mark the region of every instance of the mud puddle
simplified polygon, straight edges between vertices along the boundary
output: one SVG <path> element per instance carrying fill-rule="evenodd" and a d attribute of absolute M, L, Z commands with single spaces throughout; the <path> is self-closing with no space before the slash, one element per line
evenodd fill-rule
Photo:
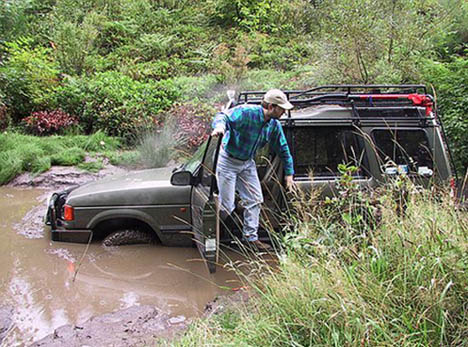
<path fill-rule="evenodd" d="M 136 245 L 105 249 L 100 244 L 91 244 L 85 255 L 86 245 L 52 242 L 47 230 L 38 219 L 47 197 L 51 193 L 44 190 L 0 187 L 0 303 L 13 308 L 12 325 L 3 341 L 3 345 L 12 346 L 28 345 L 52 333 L 57 328 L 66 324 L 81 324 L 94 316 L 139 305 L 150 305 L 162 313 L 180 322 L 198 316 L 202 313 L 206 303 L 216 296 L 229 293 L 231 288 L 240 286 L 234 273 L 218 267 L 216 275 L 209 274 L 196 249 L 192 248 L 173 248 L 151 245 Z"/>

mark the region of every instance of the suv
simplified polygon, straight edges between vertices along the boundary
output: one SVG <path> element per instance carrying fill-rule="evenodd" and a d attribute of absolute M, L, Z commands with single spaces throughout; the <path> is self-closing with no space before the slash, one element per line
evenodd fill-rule
<path fill-rule="evenodd" d="M 447 181 L 452 177 L 452 172 L 442 126 L 435 109 L 433 99 L 422 85 L 329 85 L 306 90 L 285 91 L 289 101 L 296 106 L 280 119 L 294 159 L 296 184 L 302 191 L 319 190 L 323 196 L 333 195 L 339 176 L 338 165 L 344 163 L 358 167 L 353 179 L 363 187 L 373 187 L 385 181 L 388 177 L 403 173 L 425 186 L 434 181 Z M 46 222 L 51 227 L 52 241 L 90 242 L 91 238 L 112 237 L 133 230 L 155 235 L 165 246 L 186 246 L 197 245 L 211 272 L 215 271 L 219 243 L 229 239 L 236 224 L 220 224 L 215 172 L 220 142 L 219 138 L 210 137 L 188 161 L 171 172 L 169 168 L 144 170 L 118 177 L 111 177 L 53 194 L 49 201 Z M 283 171 L 279 157 L 265 148 L 257 157 L 258 172 L 264 194 L 264 221 L 274 228 L 280 226 L 280 217 L 290 201 L 282 188 Z M 236 100 L 231 98 L 227 108 L 243 103 L 260 104 L 264 91 L 240 92 Z"/>

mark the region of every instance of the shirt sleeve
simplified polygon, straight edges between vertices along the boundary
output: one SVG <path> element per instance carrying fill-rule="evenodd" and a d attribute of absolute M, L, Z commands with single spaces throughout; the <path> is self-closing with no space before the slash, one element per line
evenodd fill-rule
<path fill-rule="evenodd" d="M 236 106 L 235 108 L 220 112 L 216 114 L 212 123 L 212 128 L 215 129 L 220 128 L 225 131 L 231 127 L 240 127 L 245 121 L 248 117 L 244 117 L 242 108 Z"/>
<path fill-rule="evenodd" d="M 287 141 L 280 123 L 276 119 L 275 126 L 273 132 L 273 140 L 271 144 L 274 150 L 280 157 L 283 163 L 284 170 L 286 175 L 294 175 L 294 168 L 292 155 L 291 155 Z"/>
<path fill-rule="evenodd" d="M 228 121 L 228 115 L 222 112 L 220 112 L 216 114 L 212 123 L 212 128 L 215 129 L 222 129 L 224 132 L 226 129 L 226 125 Z"/>

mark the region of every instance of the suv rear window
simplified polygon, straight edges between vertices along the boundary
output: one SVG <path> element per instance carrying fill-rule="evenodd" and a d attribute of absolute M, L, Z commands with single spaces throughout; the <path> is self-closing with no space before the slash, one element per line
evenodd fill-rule
<path fill-rule="evenodd" d="M 360 169 L 356 175 L 360 176 L 364 175 L 361 169 L 363 156 L 355 133 L 351 127 L 298 127 L 294 129 L 293 144 L 295 155 L 294 161 L 295 167 L 295 176 L 304 177 L 311 174 L 315 177 L 326 177 L 339 175 L 338 168 L 338 164 L 351 164 L 356 166 Z"/>
<path fill-rule="evenodd" d="M 377 148 L 377 152 L 380 158 L 385 164 L 392 160 L 395 165 L 408 165 L 409 171 L 417 172 L 419 167 L 423 167 L 425 166 L 431 169 L 433 168 L 432 156 L 428 141 L 426 134 L 423 130 L 396 130 L 398 129 L 390 130 L 386 129 L 384 130 L 374 130 L 372 133 L 373 140 Z"/>

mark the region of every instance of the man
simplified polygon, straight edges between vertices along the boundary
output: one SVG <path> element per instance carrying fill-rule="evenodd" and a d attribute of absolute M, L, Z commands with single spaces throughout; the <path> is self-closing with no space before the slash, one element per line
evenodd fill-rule
<path fill-rule="evenodd" d="M 290 189 L 293 185 L 293 162 L 285 136 L 280 123 L 278 119 L 284 114 L 285 110 L 291 110 L 293 106 L 282 91 L 275 88 L 265 93 L 261 106 L 253 105 L 241 105 L 227 111 L 219 113 L 214 118 L 212 136 L 224 136 L 218 160 L 216 172 L 221 205 L 224 212 L 231 214 L 235 207 L 235 192 L 238 191 L 244 207 L 244 222 L 243 235 L 245 239 L 259 249 L 263 250 L 270 249 L 269 245 L 258 240 L 258 232 L 260 208 L 263 201 L 263 197 L 254 159 L 257 150 L 269 143 L 273 149 L 281 158 L 284 166 L 286 187 Z"/>

